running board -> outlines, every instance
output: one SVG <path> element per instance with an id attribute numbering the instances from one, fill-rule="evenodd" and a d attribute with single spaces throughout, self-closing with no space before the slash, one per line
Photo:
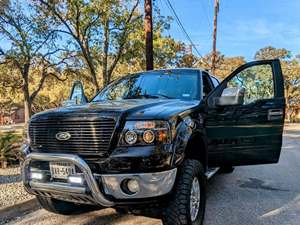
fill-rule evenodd
<path id="1" fill-rule="evenodd" d="M 207 172 L 205 174 L 208 180 L 212 178 L 219 170 L 221 168 L 218 167 L 216 168 L 208 168 Z"/>

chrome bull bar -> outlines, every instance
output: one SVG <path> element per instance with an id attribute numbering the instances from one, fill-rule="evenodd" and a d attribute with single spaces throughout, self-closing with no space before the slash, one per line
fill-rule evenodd
<path id="1" fill-rule="evenodd" d="M 53 161 L 57 162 L 61 161 L 66 162 L 71 162 L 81 170 L 83 174 L 87 186 L 91 192 L 91 194 L 95 202 L 102 206 L 106 207 L 110 207 L 115 205 L 113 201 L 108 200 L 101 192 L 89 166 L 83 159 L 76 155 L 68 154 L 63 154 L 41 153 L 29 153 L 26 157 L 23 163 L 22 168 L 22 178 L 26 191 L 34 195 L 34 190 L 48 190 L 51 186 L 53 189 L 53 184 L 50 185 L 32 182 L 31 183 L 29 178 L 30 168 L 29 168 L 31 160 L 42 161 L 46 161 L 48 162 Z M 68 186 L 64 185 L 60 187 L 58 184 L 55 188 L 55 190 L 64 193 L 79 193 L 84 194 L 85 188 L 78 190 L 72 186 Z"/>

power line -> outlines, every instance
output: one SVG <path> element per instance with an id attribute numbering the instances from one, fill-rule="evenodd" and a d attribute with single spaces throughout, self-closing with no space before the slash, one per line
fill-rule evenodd
<path id="1" fill-rule="evenodd" d="M 188 40 L 195 50 L 199 57 L 202 57 L 201 53 L 199 51 L 189 35 L 184 27 L 177 14 L 175 10 L 170 1 L 171 0 L 166 0 L 167 5 L 175 17 L 175 20 L 185 35 Z"/>
<path id="2" fill-rule="evenodd" d="M 203 11 L 206 16 L 207 24 L 208 22 L 208 27 L 210 30 L 211 32 L 212 30 L 212 29 L 210 21 L 208 12 L 205 7 L 202 0 L 200 0 L 201 7 Z"/>
<path id="3" fill-rule="evenodd" d="M 166 8 L 167 10 L 166 6 L 167 5 L 163 3 L 162 0 L 159 0 L 160 5 L 162 9 L 162 11 L 167 11 Z M 168 32 L 168 35 L 171 36 L 170 29 L 166 29 L 166 32 Z M 158 5 L 158 7 L 159 7 L 159 6 Z"/>
<path id="4" fill-rule="evenodd" d="M 188 39 L 190 43 L 193 47 L 199 56 L 202 57 L 201 53 L 199 51 L 189 35 L 184 27 L 175 10 L 170 1 L 171 0 L 166 0 L 166 2 L 169 8 L 172 12 L 175 17 L 175 20 L 185 35 L 187 39 Z"/>

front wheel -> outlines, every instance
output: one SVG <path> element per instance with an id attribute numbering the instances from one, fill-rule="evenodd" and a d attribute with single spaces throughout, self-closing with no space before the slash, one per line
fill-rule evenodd
<path id="1" fill-rule="evenodd" d="M 205 212 L 206 196 L 206 179 L 203 167 L 199 161 L 195 160 L 188 159 L 187 158 L 178 172 L 177 178 L 174 189 L 174 193 L 170 201 L 164 211 L 162 220 L 164 225 L 199 225 L 203 224 L 204 216 Z"/>

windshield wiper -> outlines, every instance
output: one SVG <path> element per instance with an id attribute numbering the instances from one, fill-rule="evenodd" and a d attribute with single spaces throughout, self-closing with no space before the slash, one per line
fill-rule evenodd
<path id="1" fill-rule="evenodd" d="M 162 94 L 156 94 L 153 96 L 161 97 L 169 99 L 173 99 L 175 98 Z"/>
<path id="2" fill-rule="evenodd" d="M 142 94 L 144 95 L 140 95 L 130 96 L 126 97 L 126 99 L 132 99 L 145 98 L 149 98 L 149 99 L 153 98 L 157 99 L 158 98 L 162 98 L 171 99 L 173 98 L 162 94 L 148 95 L 150 94 Z"/>

